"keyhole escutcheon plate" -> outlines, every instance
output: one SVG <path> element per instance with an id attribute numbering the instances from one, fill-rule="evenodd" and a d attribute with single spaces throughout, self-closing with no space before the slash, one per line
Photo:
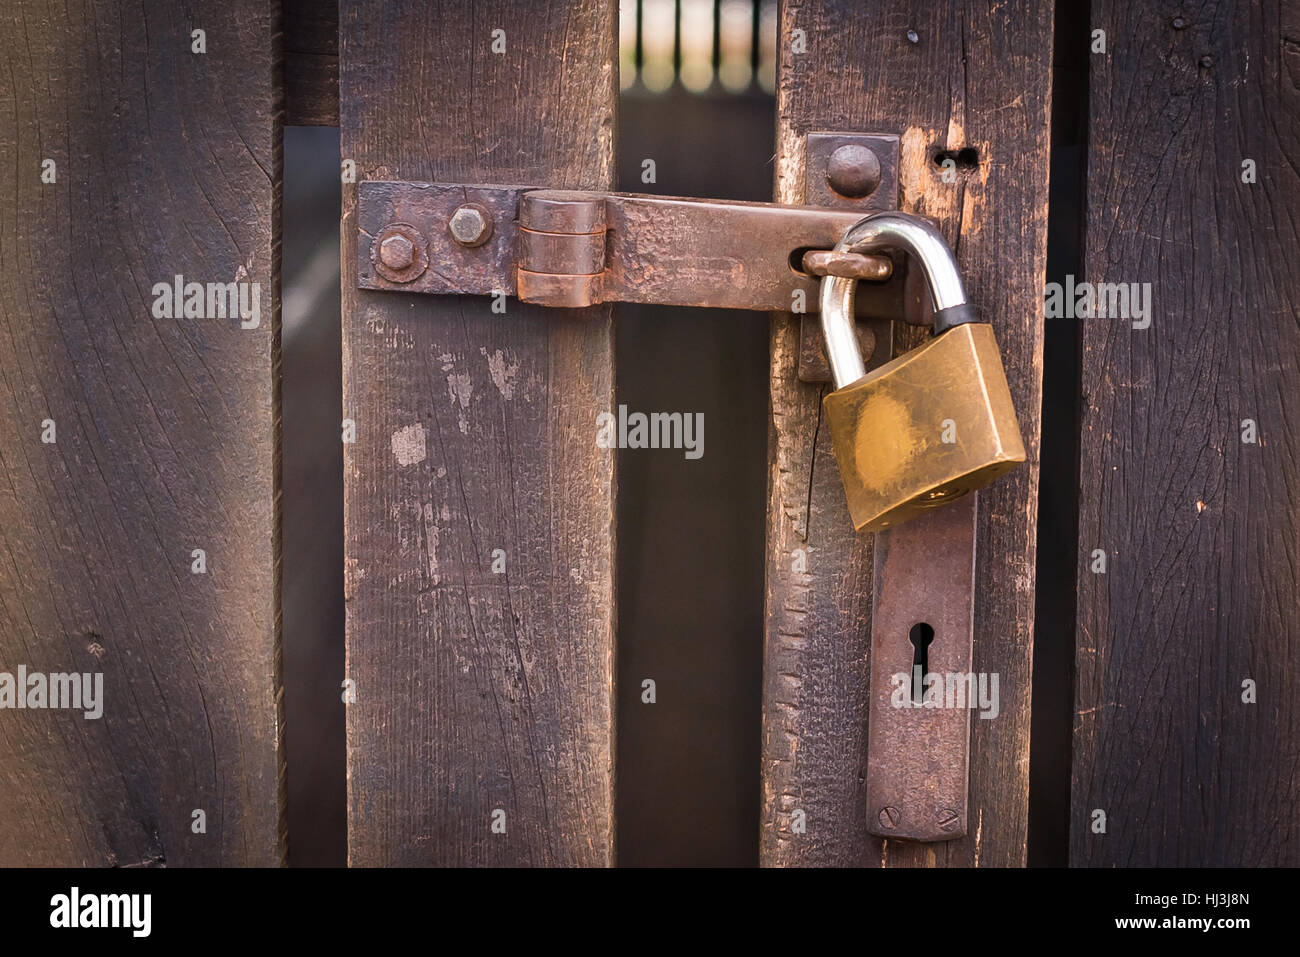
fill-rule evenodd
<path id="1" fill-rule="evenodd" d="M 875 535 L 875 599 L 872 611 L 871 676 L 867 737 L 866 820 L 868 832 L 881 837 L 919 841 L 949 841 L 966 835 L 970 728 L 974 704 L 966 692 L 980 685 L 972 670 L 976 495 L 972 494 L 893 529 Z M 914 684 L 918 667 L 923 679 L 920 690 Z"/>

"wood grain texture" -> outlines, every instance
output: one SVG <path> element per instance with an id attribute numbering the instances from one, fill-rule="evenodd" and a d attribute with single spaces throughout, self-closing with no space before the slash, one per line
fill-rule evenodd
<path id="1" fill-rule="evenodd" d="M 33 1 L 5 5 L 0 19 L 0 157 L 0 370 L 0 672 L 103 672 L 103 717 L 93 721 L 71 710 L 0 710 L 0 865 L 273 865 L 281 861 L 278 719 L 277 375 L 279 334 L 276 228 L 280 165 L 275 53 L 276 9 L 248 0 L 138 6 L 103 0 L 55 5 Z M 189 281 L 259 283 L 260 324 L 244 330 L 238 318 L 155 318 L 153 285 L 179 274 Z M 206 551 L 207 574 L 191 574 L 192 549 Z M 207 53 L 191 53 L 191 30 L 205 30 Z M 44 158 L 56 160 L 56 182 L 41 183 Z M 192 810 L 206 811 L 206 833 L 192 833 Z M 46 419 L 55 422 L 54 443 L 41 441 Z"/>
<path id="2" fill-rule="evenodd" d="M 282 0 L 283 18 L 283 81 L 285 100 L 285 125 L 337 126 L 339 122 L 338 49 L 338 0 Z"/>
<path id="3" fill-rule="evenodd" d="M 614 452 L 596 447 L 596 415 L 614 408 L 611 322 L 608 307 L 573 313 L 509 302 L 506 315 L 491 314 L 491 300 L 356 290 L 355 187 L 346 185 L 343 224 L 344 414 L 357 423 L 357 441 L 344 449 L 348 677 L 356 682 L 357 701 L 347 709 L 351 864 L 609 864 L 612 860 Z M 343 156 L 356 161 L 358 178 L 610 188 L 616 87 L 614 2 L 496 2 L 395 5 L 379 0 L 345 0 L 341 6 L 341 123 Z M 506 53 L 490 50 L 495 28 L 506 32 Z M 505 811 L 506 834 L 491 833 L 492 814 Z M 492 573 L 494 549 L 505 551 L 506 572 Z"/>
<path id="4" fill-rule="evenodd" d="M 1210 2 L 1184 13 L 1185 29 L 1173 26 L 1170 8 L 1145 0 L 1094 3 L 1092 25 L 1107 31 L 1109 53 L 1092 56 L 1086 267 L 1089 281 L 1152 283 L 1149 329 L 1117 318 L 1081 319 L 1083 388 L 1074 762 L 1070 862 L 1080 866 L 1300 865 L 1300 674 L 1296 643 L 1300 628 L 1300 442 L 1300 328 L 1297 324 L 1300 181 L 1295 160 L 1300 147 L 1300 13 L 1293 4 Z M 1107 574 L 1091 572 L 1093 548 L 1107 552 Z M 1255 160 L 1258 182 L 1242 183 L 1242 160 Z M 1258 443 L 1242 443 L 1244 419 L 1257 423 Z M 1258 683 L 1256 705 L 1241 700 L 1246 678 Z M 1092 832 L 1093 810 L 1106 813 L 1106 834 Z"/>
<path id="5" fill-rule="evenodd" d="M 776 199 L 799 203 L 804 193 L 803 134 L 819 129 L 902 134 L 902 209 L 935 217 L 957 252 L 972 300 L 995 327 L 1030 461 L 980 495 L 974 669 L 1000 675 L 1001 713 L 996 720 L 972 720 L 969 835 L 958 841 L 926 845 L 878 841 L 865 831 L 865 785 L 872 553 L 870 537 L 854 535 L 820 409 L 821 389 L 797 382 L 798 323 L 783 314 L 773 319 L 761 856 L 765 865 L 1019 865 L 1025 858 L 1042 330 L 1041 300 L 1045 261 L 1052 7 L 1026 0 L 998 5 L 906 3 L 871 12 L 855 2 L 789 2 L 782 9 Z M 946 184 L 931 161 L 934 150 L 977 149 L 979 165 Z M 808 52 L 792 53 L 794 30 L 803 30 Z M 795 809 L 806 814 L 806 834 L 791 828 Z M 795 563 L 801 548 L 806 572 Z"/>

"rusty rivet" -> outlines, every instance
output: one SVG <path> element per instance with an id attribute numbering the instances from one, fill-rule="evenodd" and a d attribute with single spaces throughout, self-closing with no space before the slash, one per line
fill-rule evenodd
<path id="1" fill-rule="evenodd" d="M 899 822 L 901 816 L 899 811 L 896 807 L 890 806 L 885 806 L 880 810 L 878 818 L 881 826 L 887 829 L 895 829 Z"/>
<path id="2" fill-rule="evenodd" d="M 380 245 L 380 261 L 389 268 L 395 270 L 404 270 L 413 264 L 415 256 L 415 248 L 412 242 L 405 236 L 397 234 L 387 237 Z"/>
<path id="3" fill-rule="evenodd" d="M 449 221 L 449 229 L 454 239 L 463 246 L 472 247 L 482 245 L 491 236 L 492 224 L 484 209 L 476 204 L 464 204 L 455 211 Z"/>
<path id="4" fill-rule="evenodd" d="M 870 195 L 880 185 L 881 173 L 879 159 L 872 150 L 859 144 L 847 144 L 836 149 L 829 157 L 826 176 L 827 182 L 834 191 L 845 197 L 858 198 Z"/>
<path id="5" fill-rule="evenodd" d="M 960 822 L 960 816 L 956 810 L 950 809 L 943 809 L 939 814 L 937 821 L 939 828 L 945 832 L 950 832 L 956 829 Z"/>

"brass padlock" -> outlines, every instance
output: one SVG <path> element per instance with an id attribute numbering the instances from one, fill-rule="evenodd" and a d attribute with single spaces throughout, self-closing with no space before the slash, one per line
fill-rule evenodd
<path id="1" fill-rule="evenodd" d="M 954 256 L 939 231 L 925 219 L 898 212 L 872 214 L 851 228 L 834 250 L 861 254 L 895 248 L 906 252 L 924 273 L 933 305 L 935 337 L 867 374 L 857 343 L 854 315 L 855 279 L 825 276 L 820 289 L 821 322 L 836 391 L 825 396 L 824 409 L 853 524 L 859 532 L 890 528 L 984 486 L 1025 460 L 1026 455 L 991 324 L 978 322 L 972 307 L 968 304 Z"/>

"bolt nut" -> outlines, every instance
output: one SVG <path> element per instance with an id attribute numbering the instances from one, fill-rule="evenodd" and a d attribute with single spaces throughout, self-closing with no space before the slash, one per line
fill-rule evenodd
<path id="1" fill-rule="evenodd" d="M 458 208 L 451 217 L 448 224 L 449 231 L 456 242 L 467 247 L 480 246 L 490 238 L 492 231 L 492 223 L 485 210 L 476 204 L 465 204 Z"/>
<path id="2" fill-rule="evenodd" d="M 826 175 L 827 184 L 837 193 L 848 198 L 860 198 L 868 196 L 877 189 L 881 181 L 881 169 L 878 157 L 871 149 L 859 144 L 850 143 L 836 149 L 829 158 Z"/>
<path id="3" fill-rule="evenodd" d="M 897 827 L 901 816 L 899 811 L 896 807 L 890 806 L 885 806 L 880 811 L 878 817 L 879 822 L 882 827 L 891 830 Z"/>
<path id="4" fill-rule="evenodd" d="M 399 234 L 388 236 L 380 245 L 379 259 L 384 265 L 391 269 L 400 271 L 406 269 L 414 262 L 415 254 L 415 248 L 413 244 L 406 236 Z"/>
<path id="5" fill-rule="evenodd" d="M 370 248 L 370 259 L 377 274 L 388 282 L 401 283 L 412 282 L 425 272 L 428 266 L 427 245 L 424 237 L 419 230 L 409 224 L 400 222 L 387 225 L 375 235 Z"/>

